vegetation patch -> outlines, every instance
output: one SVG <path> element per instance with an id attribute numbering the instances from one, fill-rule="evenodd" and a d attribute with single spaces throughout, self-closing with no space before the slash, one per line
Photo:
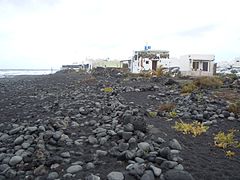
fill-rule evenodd
<path id="1" fill-rule="evenodd" d="M 181 120 L 180 122 L 175 122 L 175 125 L 172 127 L 177 131 L 182 132 L 184 134 L 192 134 L 194 138 L 195 137 L 202 134 L 203 133 L 207 131 L 209 127 L 202 124 L 202 123 L 195 121 L 192 123 L 185 123 Z"/>
<path id="2" fill-rule="evenodd" d="M 113 92 L 113 88 L 109 87 L 106 87 L 102 90 L 106 93 L 110 93 Z"/>
<path id="3" fill-rule="evenodd" d="M 219 148 L 225 149 L 232 148 L 240 148 L 240 142 L 235 139 L 235 133 L 238 131 L 234 129 L 232 129 L 228 131 L 228 133 L 221 132 L 221 131 L 217 133 L 214 137 L 214 145 Z M 229 157 L 230 158 L 234 156 L 235 154 L 236 153 L 230 150 L 227 150 L 225 153 L 226 157 Z"/>
<path id="4" fill-rule="evenodd" d="M 217 132 L 219 133 L 215 135 L 214 139 L 214 143 L 216 147 L 223 148 L 223 149 L 231 147 L 237 147 L 239 143 L 239 142 L 235 140 L 235 134 L 233 134 L 237 131 L 235 130 L 231 129 L 233 130 L 229 130 L 229 132 L 225 134 L 224 132 Z"/>
<path id="5" fill-rule="evenodd" d="M 138 76 L 148 78 L 150 78 L 154 76 L 159 77 L 165 76 L 166 74 L 163 67 L 161 66 L 159 67 L 154 71 L 155 70 L 150 71 L 152 70 L 144 70 L 139 73 Z"/>
<path id="6" fill-rule="evenodd" d="M 189 83 L 184 85 L 183 84 L 181 91 L 181 93 L 191 93 L 198 88 L 197 87 L 194 83 Z"/>
<path id="7" fill-rule="evenodd" d="M 157 68 L 155 72 L 154 70 L 152 74 L 158 77 L 161 77 L 165 75 L 164 68 L 161 66 Z"/>
<path id="8" fill-rule="evenodd" d="M 152 77 L 152 71 L 141 71 L 139 74 L 140 78 L 141 77 L 149 78 Z"/>
<path id="9" fill-rule="evenodd" d="M 157 112 L 153 111 L 149 111 L 151 112 L 148 112 L 149 117 L 153 118 L 157 116 Z"/>
<path id="10" fill-rule="evenodd" d="M 232 103 L 230 104 L 228 110 L 230 112 L 234 112 L 232 113 L 239 114 L 240 112 L 240 101 L 236 101 L 238 102 Z"/>
<path id="11" fill-rule="evenodd" d="M 169 114 L 169 115 L 171 118 L 175 118 L 177 116 L 177 112 L 175 111 L 171 111 Z"/>
<path id="12" fill-rule="evenodd" d="M 231 74 L 223 75 L 221 78 L 223 81 L 227 79 L 231 79 L 229 80 L 234 81 L 238 79 L 238 76 L 234 73 Z"/>
<path id="13" fill-rule="evenodd" d="M 235 154 L 235 152 L 229 150 L 227 151 L 226 152 L 226 156 L 229 157 L 233 157 Z"/>
<path id="14" fill-rule="evenodd" d="M 202 88 L 218 88 L 222 86 L 223 85 L 223 81 L 220 78 L 216 77 L 199 77 L 201 78 L 196 78 L 193 82 L 197 87 Z"/>
<path id="15" fill-rule="evenodd" d="M 163 111 L 169 112 L 173 111 L 173 110 L 176 106 L 176 104 L 172 103 L 165 103 L 167 104 L 163 104 L 159 106 L 158 110 L 162 112 Z"/>
<path id="16" fill-rule="evenodd" d="M 212 96 L 213 99 L 218 98 L 224 99 L 225 100 L 229 102 L 230 103 L 237 103 L 239 101 L 238 98 L 235 98 L 239 96 L 239 92 L 235 89 L 227 89 L 223 88 L 225 89 L 219 89 L 215 90 L 213 94 L 215 96 Z"/>

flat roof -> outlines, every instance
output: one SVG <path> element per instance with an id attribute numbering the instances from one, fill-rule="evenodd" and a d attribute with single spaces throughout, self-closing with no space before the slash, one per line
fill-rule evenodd
<path id="1" fill-rule="evenodd" d="M 134 52 L 142 52 L 145 53 L 143 52 L 148 53 L 169 53 L 169 51 L 163 50 L 139 50 Z"/>

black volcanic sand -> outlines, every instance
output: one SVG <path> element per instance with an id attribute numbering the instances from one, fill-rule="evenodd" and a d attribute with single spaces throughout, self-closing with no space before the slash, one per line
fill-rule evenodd
<path id="1" fill-rule="evenodd" d="M 148 121 L 151 126 L 149 133 L 161 137 L 166 140 L 171 140 L 169 139 L 175 138 L 179 141 L 183 148 L 181 152 L 181 156 L 184 160 L 182 164 L 186 170 L 190 172 L 196 180 L 216 180 L 220 179 L 233 180 L 240 180 L 240 148 L 227 148 L 235 152 L 235 157 L 227 158 L 223 149 L 217 148 L 214 145 L 214 135 L 221 131 L 227 133 L 229 129 L 234 129 L 238 131 L 235 135 L 236 140 L 240 141 L 240 120 L 230 121 L 225 118 L 221 119 L 217 123 L 210 126 L 207 132 L 199 136 L 195 137 L 191 135 L 184 135 L 179 132 L 177 132 L 172 128 L 177 120 L 179 123 L 179 118 L 173 119 L 164 117 L 157 117 L 153 118 L 148 118 Z M 160 104 L 164 104 L 164 100 L 153 100 L 148 98 L 148 95 L 156 95 L 160 92 L 147 91 L 142 92 L 135 92 L 123 93 L 122 96 L 129 102 L 134 102 L 140 105 L 144 108 L 156 109 Z M 134 82 L 132 83 L 126 83 L 124 84 L 134 87 L 142 87 L 150 85 L 158 85 L 158 83 L 138 83 Z M 171 86 L 166 88 L 166 85 L 164 90 L 159 93 L 164 93 L 168 92 L 173 88 Z M 240 96 L 240 91 L 237 89 L 238 95 L 237 100 Z M 227 93 L 229 89 L 223 89 L 222 91 Z M 186 120 L 186 122 L 191 122 L 191 120 Z M 224 97 L 222 97 L 216 97 L 220 99 Z M 174 100 L 170 101 L 169 102 L 174 102 Z M 209 97 L 213 97 L 210 94 Z M 185 120 L 181 118 L 180 119 Z"/>
<path id="2" fill-rule="evenodd" d="M 240 179 L 240 173 L 239 175 L 240 165 L 240 149 L 235 148 L 233 149 L 236 154 L 234 157 L 228 158 L 225 155 L 225 151 L 214 146 L 214 134 L 216 134 L 220 131 L 226 132 L 230 129 L 240 130 L 240 121 L 234 121 L 220 120 L 217 124 L 210 126 L 207 132 L 201 135 L 196 137 L 192 137 L 191 135 L 184 135 L 179 132 L 177 132 L 172 128 L 177 120 L 168 121 L 167 118 L 161 117 L 157 117 L 155 118 L 149 118 L 149 124 L 153 125 L 149 133 L 150 133 L 163 138 L 167 140 L 174 138 L 178 140 L 183 147 L 183 149 L 181 152 L 181 156 L 184 160 L 182 164 L 183 164 L 184 168 L 192 174 L 195 179 L 200 180 L 212 180 L 223 179 L 229 180 L 236 179 L 234 180 Z M 139 96 L 137 92 L 130 95 L 124 94 L 123 96 L 127 99 L 131 101 L 137 101 L 140 105 L 147 102 L 139 100 Z M 240 138 L 239 133 L 235 138 L 239 140 Z M 144 95 L 149 94 L 148 92 Z M 143 94 L 140 95 L 143 97 Z"/>
<path id="3" fill-rule="evenodd" d="M 152 99 L 148 96 L 156 96 L 160 93 L 166 94 L 170 91 L 179 91 L 178 85 L 171 85 L 165 86 L 166 79 L 161 79 L 157 81 L 141 80 L 133 79 L 126 81 L 121 78 L 114 78 L 96 77 L 96 80 L 89 75 L 69 74 L 57 74 L 53 75 L 16 77 L 11 79 L 0 79 L 0 125 L 1 131 L 6 133 L 13 129 L 13 124 L 23 124 L 26 126 L 32 126 L 39 125 L 46 120 L 50 121 L 57 117 L 72 117 L 80 126 L 77 127 L 69 126 L 62 131 L 74 140 L 91 135 L 94 127 L 80 124 L 87 121 L 94 120 L 98 121 L 97 117 L 86 114 L 83 119 L 74 119 L 74 115 L 77 114 L 80 107 L 91 106 L 89 101 L 96 102 L 101 102 L 103 99 L 99 95 L 99 99 L 91 95 L 100 93 L 101 88 L 105 86 L 110 86 L 118 89 L 112 94 L 121 100 L 121 104 L 137 106 L 145 115 L 147 122 L 148 130 L 146 134 L 147 137 L 155 136 L 163 138 L 167 142 L 174 138 L 178 140 L 182 147 L 180 155 L 183 159 L 182 166 L 197 180 L 235 180 L 240 179 L 240 149 L 232 148 L 236 155 L 230 158 L 226 157 L 224 151 L 214 146 L 213 138 L 216 133 L 220 131 L 226 132 L 229 129 L 240 130 L 240 122 L 238 118 L 231 121 L 226 118 L 222 118 L 210 126 L 207 132 L 197 137 L 193 137 L 190 135 L 185 135 L 175 131 L 172 127 L 179 118 L 170 119 L 163 114 L 153 118 L 147 116 L 146 109 L 156 109 L 159 105 L 177 98 L 179 94 L 170 94 L 161 99 Z M 62 145 L 61 148 L 50 152 L 50 157 L 63 152 L 70 152 L 71 155 L 70 162 L 61 163 L 56 170 L 61 178 L 71 163 L 76 161 L 91 162 L 92 155 L 98 149 L 109 151 L 111 145 L 96 147 L 88 143 L 84 143 L 84 146 L 72 146 Z M 107 179 L 106 177 L 110 172 L 115 171 L 125 172 L 125 169 L 128 164 L 127 161 L 118 161 L 117 158 L 107 155 L 100 158 L 93 169 L 86 169 L 83 164 L 83 171 L 78 171 L 73 179 L 85 178 L 88 174 L 94 174 L 99 176 L 103 179 Z M 13 140 L 21 134 L 15 134 L 12 138 L 0 143 L 0 148 L 2 152 L 6 152 L 6 149 L 14 149 L 14 145 Z M 40 165 L 35 162 L 31 163 L 23 168 L 19 166 L 14 167 L 15 170 L 32 171 Z M 133 91 L 129 92 L 126 87 L 131 88 L 139 89 L 140 92 Z M 124 173 L 126 180 L 130 180 L 135 178 Z M 236 139 L 240 141 L 239 133 L 236 133 Z M 48 172 L 41 177 L 46 180 Z M 154 89 L 153 86 L 160 87 Z M 16 179 L 21 176 L 17 176 Z"/>

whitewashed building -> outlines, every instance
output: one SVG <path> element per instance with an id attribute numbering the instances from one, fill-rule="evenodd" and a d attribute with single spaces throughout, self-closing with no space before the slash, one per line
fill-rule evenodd
<path id="1" fill-rule="evenodd" d="M 139 73 L 143 71 L 150 71 L 155 70 L 159 67 L 161 66 L 168 69 L 177 68 L 179 69 L 182 75 L 191 76 L 211 76 L 215 74 L 216 70 L 216 64 L 214 63 L 215 59 L 215 55 L 209 54 L 189 54 L 182 56 L 179 58 L 170 58 L 169 51 L 163 50 L 151 50 L 145 46 L 145 50 L 135 51 L 131 60 L 125 60 L 121 61 L 121 64 L 127 63 L 127 67 L 129 68 L 132 73 Z"/>
<path id="2" fill-rule="evenodd" d="M 134 51 L 134 54 L 132 59 L 129 63 L 130 71 L 134 73 L 139 73 L 143 71 L 156 70 L 159 65 L 160 61 L 158 60 L 163 59 L 168 59 L 169 57 L 169 51 L 159 50 L 143 50 L 139 51 Z"/>
<path id="3" fill-rule="evenodd" d="M 206 54 L 189 54 L 187 55 L 182 56 L 179 58 L 160 59 L 160 65 L 167 68 L 174 67 L 179 67 L 182 75 L 193 76 L 213 76 L 216 70 L 216 64 L 214 63 L 215 57 L 214 55 Z"/>

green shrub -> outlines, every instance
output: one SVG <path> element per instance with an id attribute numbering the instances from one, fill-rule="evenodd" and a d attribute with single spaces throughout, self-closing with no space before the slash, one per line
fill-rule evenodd
<path id="1" fill-rule="evenodd" d="M 231 128 L 228 132 L 228 133 L 221 132 L 221 131 L 217 133 L 214 137 L 214 144 L 215 146 L 223 149 L 236 148 L 240 148 L 240 142 L 236 140 L 235 136 L 235 132 L 238 132 L 238 130 L 232 129 Z M 226 157 L 230 157 L 229 158 L 235 155 L 235 152 L 231 151 L 232 150 L 227 150 L 225 153 Z"/>
<path id="2" fill-rule="evenodd" d="M 197 87 L 202 88 L 217 88 L 222 86 L 223 84 L 222 80 L 220 78 L 216 77 L 199 77 L 201 78 L 196 78 L 194 81 L 194 83 Z"/>
<path id="3" fill-rule="evenodd" d="M 106 93 L 110 93 L 113 92 L 113 88 L 109 87 L 107 87 L 102 90 Z"/>
<path id="4" fill-rule="evenodd" d="M 215 147 L 216 145 L 217 147 L 225 149 L 226 148 L 233 147 L 237 146 L 238 142 L 238 141 L 235 140 L 235 136 L 234 132 L 236 132 L 236 130 L 229 130 L 229 133 L 219 132 L 219 133 L 215 135 L 214 140 Z"/>
<path id="5" fill-rule="evenodd" d="M 235 154 L 235 152 L 229 150 L 227 151 L 226 152 L 226 156 L 229 157 L 233 157 Z"/>
<path id="6" fill-rule="evenodd" d="M 157 116 L 157 112 L 151 111 L 147 113 L 149 114 L 148 115 L 152 118 L 153 118 Z"/>
<path id="7" fill-rule="evenodd" d="M 204 126 L 202 123 L 195 121 L 192 123 L 185 123 L 182 121 L 179 122 L 175 122 L 175 126 L 172 127 L 175 129 L 177 130 L 175 131 L 179 131 L 183 133 L 184 134 L 192 134 L 194 138 L 195 137 L 202 134 L 203 133 L 207 131 L 209 127 L 208 126 Z"/>
<path id="8" fill-rule="evenodd" d="M 188 84 L 183 85 L 181 91 L 181 93 L 191 93 L 198 88 L 197 87 L 196 85 L 192 83 L 188 83 Z"/>
<path id="9" fill-rule="evenodd" d="M 228 74 L 225 76 L 229 78 L 233 80 L 232 81 L 239 79 L 238 78 L 237 74 Z"/>
<path id="10" fill-rule="evenodd" d="M 174 111 L 171 111 L 169 114 L 171 118 L 175 118 L 177 115 L 178 114 Z"/>

